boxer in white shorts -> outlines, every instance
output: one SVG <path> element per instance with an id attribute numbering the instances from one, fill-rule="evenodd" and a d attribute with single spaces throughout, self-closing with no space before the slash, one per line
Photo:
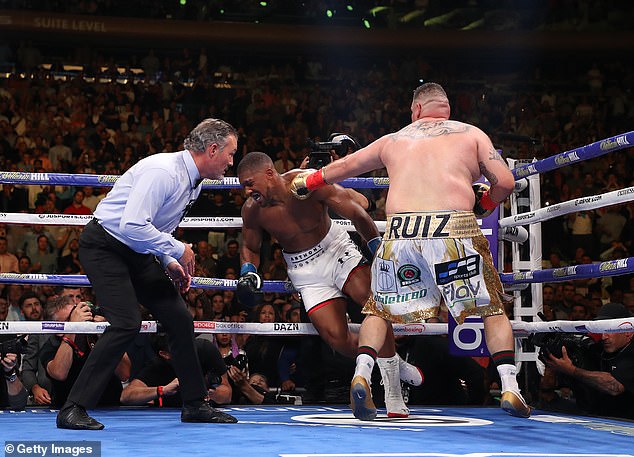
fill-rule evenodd
<path id="1" fill-rule="evenodd" d="M 332 222 L 330 229 L 322 241 L 310 249 L 295 253 L 284 252 L 288 275 L 295 289 L 300 293 L 306 310 L 309 316 L 316 310 L 329 304 L 333 299 L 346 297 L 343 291 L 350 276 L 358 269 L 367 267 L 367 263 L 359 250 L 347 233 L 339 224 Z"/>
<path id="2" fill-rule="evenodd" d="M 380 241 L 378 229 L 369 215 L 349 191 L 340 186 L 331 186 L 300 200 L 293 198 L 289 192 L 290 181 L 302 170 L 294 170 L 281 174 L 276 171 L 270 157 L 260 152 L 250 152 L 241 160 L 236 173 L 248 197 L 241 210 L 242 222 L 241 271 L 236 290 L 238 298 L 244 304 L 253 304 L 253 298 L 262 287 L 262 279 L 257 271 L 264 231 L 283 248 L 289 278 L 301 295 L 312 323 L 326 343 L 344 356 L 356 357 L 359 335 L 349 330 L 346 313 L 349 298 L 362 307 L 370 295 L 370 269 L 344 228 L 337 225 L 329 216 L 329 210 L 352 222 L 359 235 L 366 241 L 371 252 L 375 251 Z M 405 417 L 410 413 L 402 400 L 400 380 L 419 386 L 423 380 L 420 370 L 401 359 L 395 352 L 394 338 L 391 326 L 386 330 L 384 343 L 378 350 L 378 359 L 386 391 L 387 410 L 394 416 Z M 392 369 L 388 375 L 384 372 L 385 364 L 391 364 Z"/>

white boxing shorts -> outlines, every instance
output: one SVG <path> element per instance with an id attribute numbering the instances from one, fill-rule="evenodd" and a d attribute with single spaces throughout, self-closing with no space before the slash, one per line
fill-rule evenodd
<path id="1" fill-rule="evenodd" d="M 503 291 L 499 276 L 493 264 L 488 242 L 482 233 L 472 212 L 462 211 L 435 212 L 399 213 L 388 217 L 385 233 L 372 265 L 372 295 L 364 308 L 364 313 L 376 315 L 396 323 L 419 322 L 437 316 L 442 298 L 455 320 L 460 324 L 469 316 L 486 316 L 504 313 L 501 296 Z"/>
<path id="2" fill-rule="evenodd" d="M 328 233 L 317 245 L 305 251 L 292 253 L 287 252 L 283 253 L 287 266 L 288 276 L 294 287 L 301 295 L 306 310 L 308 314 L 325 305 L 332 299 L 346 297 L 342 291 L 346 282 L 353 271 L 365 265 L 364 258 L 344 228 L 338 224 L 332 222 Z"/>

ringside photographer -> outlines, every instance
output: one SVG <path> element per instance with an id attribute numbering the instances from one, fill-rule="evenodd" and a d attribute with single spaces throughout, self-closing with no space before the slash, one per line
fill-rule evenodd
<path id="1" fill-rule="evenodd" d="M 0 383 L 0 409 L 7 407 L 14 410 L 20 410 L 25 408 L 27 401 L 27 392 L 18 376 L 17 367 L 19 364 L 19 354 L 24 352 L 24 341 L 14 335 L 0 335 L 0 365 L 4 377 L 4 381 Z"/>
<path id="2" fill-rule="evenodd" d="M 585 412 L 594 415 L 634 419 L 634 349 L 632 343 L 634 331 L 619 333 L 601 333 L 601 350 L 596 352 L 596 369 L 581 367 L 581 360 L 587 361 L 585 356 L 591 355 L 593 349 L 589 345 L 580 353 L 585 357 L 579 358 L 571 357 L 570 350 L 570 344 L 562 344 L 560 357 L 553 350 L 540 352 L 540 359 L 545 363 L 546 367 L 569 378 L 571 386 L 576 395 L 581 392 L 584 398 L 583 404 L 578 404 Z M 619 303 L 609 303 L 602 306 L 595 320 L 627 318 L 631 315 L 627 308 Z"/>

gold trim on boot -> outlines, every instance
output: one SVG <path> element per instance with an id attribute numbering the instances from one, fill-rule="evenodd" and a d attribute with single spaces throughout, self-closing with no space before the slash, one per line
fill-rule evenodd
<path id="1" fill-rule="evenodd" d="M 505 411 L 511 415 L 517 417 L 526 418 L 530 417 L 531 411 L 531 407 L 526 404 L 526 403 L 520 394 L 511 391 L 507 391 L 502 393 L 500 403 L 500 407 Z"/>
<path id="2" fill-rule="evenodd" d="M 355 417 L 360 420 L 365 421 L 371 421 L 375 419 L 377 414 L 377 411 L 372 399 L 371 391 L 367 382 L 363 377 L 358 375 L 354 377 L 351 384 L 350 395 L 351 408 Z"/>

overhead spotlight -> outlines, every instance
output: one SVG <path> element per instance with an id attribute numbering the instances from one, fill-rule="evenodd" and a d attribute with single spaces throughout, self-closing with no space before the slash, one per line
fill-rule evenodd
<path id="1" fill-rule="evenodd" d="M 187 0 L 180 0 L 180 2 L 179 2 L 181 6 L 185 6 L 187 2 Z"/>
<path id="2" fill-rule="evenodd" d="M 326 15 L 328 18 L 332 18 L 334 14 L 333 10 L 327 9 L 326 11 Z"/>
<path id="3" fill-rule="evenodd" d="M 269 6 L 268 5 L 268 2 L 264 1 L 260 1 L 260 6 L 265 7 Z"/>
<path id="4" fill-rule="evenodd" d="M 390 7 L 386 6 L 377 6 L 370 9 L 369 12 L 374 16 L 382 12 L 390 9 Z"/>
<path id="5" fill-rule="evenodd" d="M 366 19 L 364 19 L 366 18 L 362 19 L 363 25 L 366 27 L 364 28 L 370 29 L 371 27 L 371 26 L 370 22 Z"/>
<path id="6" fill-rule="evenodd" d="M 347 11 L 353 11 L 353 6 L 349 4 L 346 7 Z"/>

